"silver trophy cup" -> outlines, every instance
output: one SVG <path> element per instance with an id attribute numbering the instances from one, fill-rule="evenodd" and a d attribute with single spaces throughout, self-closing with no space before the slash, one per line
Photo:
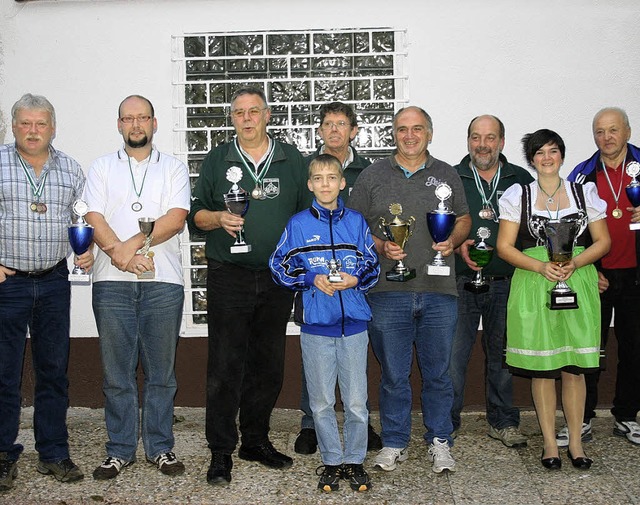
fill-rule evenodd
<path id="1" fill-rule="evenodd" d="M 555 263 L 561 267 L 571 261 L 573 254 L 574 245 L 577 238 L 586 224 L 583 219 L 564 219 L 547 221 L 542 230 L 548 255 L 549 261 Z M 550 300 L 547 305 L 551 310 L 574 309 L 578 309 L 577 295 L 568 285 L 564 280 L 560 280 L 556 284 L 550 291 Z"/>
<path id="2" fill-rule="evenodd" d="M 138 219 L 139 229 L 145 236 L 145 241 L 143 247 L 136 251 L 136 254 L 141 254 L 150 259 L 154 257 L 154 252 L 150 250 L 151 243 L 153 239 L 152 235 L 155 223 L 155 218 L 144 217 Z M 155 271 L 146 271 L 141 273 L 137 274 L 138 279 L 143 279 L 147 280 L 155 278 Z"/>

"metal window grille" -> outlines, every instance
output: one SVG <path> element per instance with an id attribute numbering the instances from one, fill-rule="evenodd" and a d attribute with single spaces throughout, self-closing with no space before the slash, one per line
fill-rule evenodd
<path id="1" fill-rule="evenodd" d="M 236 89 L 249 85 L 262 88 L 272 110 L 269 132 L 276 138 L 296 145 L 304 155 L 315 150 L 318 109 L 321 104 L 336 100 L 351 104 L 358 115 L 359 133 L 353 144 L 361 154 L 373 160 L 388 155 L 393 146 L 391 124 L 393 115 L 406 101 L 406 51 L 405 32 L 388 28 L 368 29 L 197 33 L 174 36 L 172 42 L 174 127 L 174 153 L 187 164 L 193 185 L 197 179 L 202 159 L 208 152 L 219 144 L 233 139 L 234 131 L 229 114 L 230 98 Z M 185 235 L 182 242 L 186 297 L 186 334 L 201 335 L 206 329 L 206 261 L 202 237 Z"/>

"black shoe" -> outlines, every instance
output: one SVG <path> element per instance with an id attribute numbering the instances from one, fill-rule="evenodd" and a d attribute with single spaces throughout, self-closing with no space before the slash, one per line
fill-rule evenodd
<path id="1" fill-rule="evenodd" d="M 231 472 L 233 464 L 231 455 L 221 453 L 213 451 L 210 465 L 207 474 L 207 483 L 214 485 L 221 484 L 225 485 L 231 481 Z"/>
<path id="2" fill-rule="evenodd" d="M 383 446 L 381 438 L 376 432 L 370 423 L 368 426 L 368 440 L 367 451 L 377 451 L 381 450 Z"/>
<path id="3" fill-rule="evenodd" d="M 349 481 L 351 489 L 355 491 L 368 491 L 371 487 L 371 482 L 368 474 L 364 469 L 362 464 L 344 464 L 342 467 L 342 478 Z"/>
<path id="4" fill-rule="evenodd" d="M 561 468 L 561 458 L 557 457 L 544 458 L 544 450 L 543 448 L 541 459 L 541 464 L 546 468 L 550 470 L 560 470 Z"/>
<path id="5" fill-rule="evenodd" d="M 590 469 L 593 462 L 591 458 L 586 457 L 581 457 L 573 458 L 571 453 L 568 449 L 567 454 L 573 466 L 578 469 L 586 470 Z"/>
<path id="6" fill-rule="evenodd" d="M 316 475 L 320 475 L 320 477 L 317 488 L 321 490 L 327 492 L 337 491 L 339 488 L 339 481 L 341 477 L 342 469 L 341 465 L 334 466 L 330 465 L 326 465 L 316 468 Z M 320 469 L 324 469 L 321 474 L 317 473 Z"/>
<path id="7" fill-rule="evenodd" d="M 13 482 L 17 476 L 18 472 L 17 461 L 13 460 L 7 459 L 7 453 L 3 452 L 4 453 L 0 453 L 0 491 L 6 491 L 10 490 L 13 486 Z"/>
<path id="8" fill-rule="evenodd" d="M 299 454 L 307 455 L 314 454 L 317 449 L 317 438 L 315 430 L 311 428 L 303 428 L 298 435 L 295 442 L 294 447 L 295 452 Z"/>
<path id="9" fill-rule="evenodd" d="M 271 442 L 267 440 L 265 443 L 252 447 L 247 447 L 241 446 L 238 452 L 238 455 L 241 459 L 249 461 L 256 461 L 268 467 L 273 468 L 282 469 L 290 467 L 294 461 L 289 457 L 277 451 L 273 446 Z"/>

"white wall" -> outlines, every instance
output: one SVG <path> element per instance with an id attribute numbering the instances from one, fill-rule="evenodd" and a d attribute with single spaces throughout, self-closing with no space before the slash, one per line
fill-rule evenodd
<path id="1" fill-rule="evenodd" d="M 172 93 L 171 36 L 200 31 L 389 27 L 407 30 L 410 103 L 422 106 L 433 116 L 435 133 L 431 153 L 455 165 L 466 152 L 466 128 L 471 117 L 490 112 L 503 119 L 507 130 L 506 156 L 512 161 L 523 164 L 519 143 L 523 134 L 545 126 L 561 133 L 567 145 L 566 171 L 595 151 L 590 130 L 592 116 L 602 106 L 619 105 L 626 109 L 633 125 L 640 123 L 640 101 L 636 98 L 640 83 L 640 3 L 636 0 L 497 0 L 486 2 L 470 0 L 408 0 L 398 3 L 378 0 L 317 2 L 281 0 L 257 1 L 185 0 L 44 0 L 21 3 L 5 0 L 0 5 L 0 141 L 11 142 L 9 118 L 11 105 L 25 92 L 43 94 L 53 102 L 59 119 L 56 147 L 75 157 L 85 168 L 97 156 L 116 149 L 121 141 L 116 129 L 117 105 L 124 96 L 137 92 L 152 99 L 160 125 L 155 141 L 162 150 L 171 151 L 173 144 L 171 99 Z M 88 288 L 74 288 L 72 335 L 96 336 Z"/>

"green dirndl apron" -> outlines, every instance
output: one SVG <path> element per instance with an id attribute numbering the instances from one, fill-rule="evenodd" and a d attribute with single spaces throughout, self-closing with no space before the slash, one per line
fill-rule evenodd
<path id="1" fill-rule="evenodd" d="M 551 371 L 569 367 L 592 369 L 598 368 L 599 364 L 601 319 L 597 272 L 594 265 L 588 265 L 574 271 L 567 283 L 577 294 L 578 309 L 551 310 L 546 306 L 550 299 L 548 291 L 555 287 L 555 282 L 549 281 L 538 273 L 526 270 L 516 269 L 512 279 L 507 308 L 507 329 L 506 362 L 509 367 L 529 371 Z M 543 261 L 548 261 L 548 255 L 545 247 L 539 246 L 523 250 L 524 255 Z M 577 246 L 574 250 L 574 257 L 585 249 Z"/>

